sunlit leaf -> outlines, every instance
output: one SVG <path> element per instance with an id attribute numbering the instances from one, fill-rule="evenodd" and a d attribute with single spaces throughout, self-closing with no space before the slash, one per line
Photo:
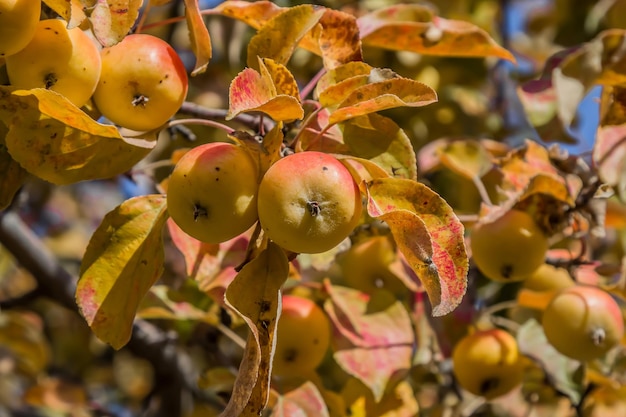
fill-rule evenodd
<path id="1" fill-rule="evenodd" d="M 626 124 L 619 125 L 599 126 L 593 152 L 593 160 L 598 168 L 598 172 L 602 180 L 609 185 L 616 187 L 617 192 L 623 202 L 626 200 Z"/>
<path id="2" fill-rule="evenodd" d="M 472 140 L 463 140 L 461 141 L 453 141 L 442 149 L 439 156 L 442 164 L 457 173 L 469 179 L 477 178 L 481 177 L 491 170 L 493 164 L 490 156 L 487 151 L 479 142 Z"/>
<path id="3" fill-rule="evenodd" d="M 249 68 L 259 69 L 259 64 L 258 58 L 270 58 L 280 64 L 286 64 L 293 53 L 298 43 L 304 36 L 319 20 L 324 12 L 324 8 L 319 8 L 313 5 L 307 4 L 292 7 L 281 13 L 273 17 L 268 21 L 259 29 L 258 33 L 251 38 L 248 44 L 247 55 L 247 64 Z"/>
<path id="4" fill-rule="evenodd" d="M 526 188 L 533 177 L 539 174 L 548 174 L 558 176 L 559 174 L 556 168 L 551 162 L 548 150 L 544 147 L 534 142 L 527 140 L 524 146 L 515 149 L 505 156 L 497 161 L 503 175 L 502 188 L 511 191 L 520 191 Z"/>
<path id="5" fill-rule="evenodd" d="M 106 215 L 92 236 L 81 265 L 80 276 L 76 291 L 76 300 L 82 314 L 96 336 L 103 341 L 118 349 L 127 343 L 131 335 L 133 322 L 139 303 L 143 297 L 160 276 L 163 270 L 164 255 L 162 237 L 162 230 L 167 218 L 166 199 L 164 195 L 146 195 L 127 200 Z"/>
<path id="6" fill-rule="evenodd" d="M 270 1 L 257 1 L 253 2 L 245 1 L 232 0 L 230 1 L 225 1 L 217 6 L 213 11 L 220 13 L 225 16 L 237 19 L 242 21 L 256 29 L 260 28 L 271 19 L 286 10 Z"/>
<path id="7" fill-rule="evenodd" d="M 323 60 L 324 68 L 331 69 L 349 62 L 362 60 L 361 42 L 359 35 L 359 29 L 354 16 L 350 14 L 337 10 L 326 8 L 317 25 L 302 39 L 301 46 L 316 54 L 321 56 Z"/>
<path id="8" fill-rule="evenodd" d="M 240 72 L 231 83 L 229 91 L 229 111 L 226 119 L 231 119 L 243 112 L 257 111 L 265 113 L 277 121 L 289 121 L 303 118 L 304 113 L 298 97 L 281 93 L 285 91 L 293 93 L 294 89 L 292 85 L 295 81 L 288 70 L 283 66 L 272 62 L 270 69 L 266 67 L 265 60 L 259 60 L 260 72 L 248 67 Z M 279 82 L 278 86 L 274 84 L 274 77 Z"/>
<path id="9" fill-rule="evenodd" d="M 59 94 L 45 89 L 21 90 L 10 92 L 0 86 L 0 117 L 9 127 L 9 132 L 6 137 L 6 144 L 10 154 L 22 167 L 34 175 L 55 184 L 65 184 L 94 179 L 110 178 L 129 170 L 149 153 L 157 141 L 122 138 L 114 126 L 99 124 Z"/>
<path id="10" fill-rule="evenodd" d="M 70 29 L 79 26 L 87 17 L 84 11 L 84 7 L 89 6 L 91 2 L 86 0 L 44 0 L 43 2 L 61 17 L 68 22 L 68 28 Z"/>
<path id="11" fill-rule="evenodd" d="M 327 86 L 319 95 L 319 101 L 322 106 L 331 108 L 337 106 L 347 98 L 357 89 L 368 84 L 370 81 L 370 74 L 369 73 L 357 75 L 342 80 L 334 84 Z"/>
<path id="12" fill-rule="evenodd" d="M 324 399 L 315 385 L 311 381 L 307 381 L 302 385 L 295 389 L 290 391 L 286 394 L 279 397 L 276 405 L 272 410 L 271 417 L 290 417 L 294 416 L 305 417 L 328 417 L 329 413 L 326 405 Z"/>
<path id="13" fill-rule="evenodd" d="M 465 57 L 482 57 L 493 56 L 515 62 L 513 55 L 494 41 L 489 34 L 477 26 L 466 21 L 444 19 L 435 15 L 431 8 L 423 5 L 413 4 L 399 4 L 380 9 L 360 17 L 358 23 L 361 33 L 362 41 L 364 45 L 396 50 L 411 51 L 426 55 L 456 56 Z"/>
<path id="14" fill-rule="evenodd" d="M 378 309 L 374 312 L 369 311 L 374 300 L 368 295 L 357 290 L 345 287 L 332 286 L 329 281 L 325 281 L 325 288 L 329 296 L 324 305 L 336 332 L 340 334 L 343 340 L 335 338 L 333 342 L 335 348 L 334 357 L 338 364 L 348 373 L 359 379 L 370 388 L 376 401 L 381 400 L 391 376 L 396 372 L 410 368 L 414 341 L 414 335 L 410 318 L 401 302 L 394 300 L 384 300 L 383 308 Z M 370 366 L 363 366 L 366 362 Z"/>
<path id="15" fill-rule="evenodd" d="M 320 97 L 322 92 L 332 86 L 350 78 L 366 75 L 369 76 L 373 68 L 367 63 L 359 61 L 354 61 L 336 67 L 326 72 L 317 83 L 315 91 L 317 97 Z M 344 100 L 342 99 L 336 102 L 337 104 Z"/>
<path id="16" fill-rule="evenodd" d="M 385 170 L 391 176 L 417 180 L 417 167 L 415 151 L 410 140 L 404 131 L 392 119 L 373 113 L 348 120 L 342 126 L 344 142 L 349 148 L 348 154 L 372 161 Z"/>
<path id="17" fill-rule="evenodd" d="M 288 277 L 289 271 L 288 260 L 283 250 L 271 242 L 266 249 L 244 266 L 227 289 L 225 297 L 227 304 L 242 317 L 251 329 L 231 398 L 222 416 L 258 416 L 268 403 L 272 361 L 275 347 L 276 326 L 281 308 L 280 288 Z"/>
<path id="18" fill-rule="evenodd" d="M 368 212 L 371 216 L 387 222 L 400 250 L 423 284 L 433 307 L 433 315 L 438 316 L 450 313 L 461 301 L 467 287 L 468 260 L 464 242 L 464 227 L 448 204 L 431 189 L 420 183 L 412 180 L 393 178 L 373 180 L 367 184 L 368 198 Z"/>
<path id="19" fill-rule="evenodd" d="M 0 121 L 0 171 L 2 174 L 0 177 L 0 210 L 5 209 L 12 201 L 16 193 L 28 178 L 31 175 L 25 170 L 13 159 L 9 153 L 5 142 L 5 138 L 8 132 L 8 128 Z"/>
<path id="20" fill-rule="evenodd" d="M 584 386 L 583 382 L 584 374 L 583 366 L 581 362 L 570 359 L 560 354 L 551 346 L 547 340 L 540 323 L 533 319 L 529 319 L 518 329 L 517 336 L 520 352 L 536 360 L 545 370 L 547 375 L 550 375 L 551 381 L 558 390 L 568 396 L 574 405 L 580 402 L 584 390 Z"/>
<path id="21" fill-rule="evenodd" d="M 185 0 L 185 16 L 188 28 L 192 51 L 194 52 L 196 59 L 195 65 L 191 75 L 194 76 L 199 74 L 205 72 L 212 54 L 212 48 L 210 36 L 200 11 L 198 0 Z"/>
<path id="22" fill-rule="evenodd" d="M 332 112 L 330 118 L 329 123 L 334 124 L 359 116 L 388 109 L 402 106 L 415 107 L 420 107 L 433 103 L 437 101 L 437 95 L 431 88 L 419 82 L 403 78 L 394 78 L 385 81 L 368 84 L 356 89 L 344 100 L 340 104 L 338 109 Z"/>
<path id="23" fill-rule="evenodd" d="M 139 15 L 139 10 L 144 0 L 96 0 L 96 3 L 91 10 L 89 17 L 96 38 L 102 46 L 107 47 L 115 45 L 123 39 L 130 31 Z"/>

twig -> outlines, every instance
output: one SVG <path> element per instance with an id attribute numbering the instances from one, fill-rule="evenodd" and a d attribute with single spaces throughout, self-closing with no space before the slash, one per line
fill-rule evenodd
<path id="1" fill-rule="evenodd" d="M 225 120 L 228 114 L 228 109 L 212 109 L 204 107 L 192 102 L 186 101 L 181 105 L 180 113 L 188 114 L 195 117 L 207 119 L 214 119 Z M 244 113 L 237 115 L 231 120 L 238 123 L 255 131 L 259 131 L 260 117 Z M 267 132 L 273 128 L 274 124 L 272 120 L 268 118 L 264 118 L 263 121 L 264 130 Z"/>
<path id="2" fill-rule="evenodd" d="M 208 396 L 197 387 L 197 369 L 186 352 L 177 347 L 174 340 L 153 324 L 137 318 L 133 326 L 133 333 L 127 347 L 132 353 L 149 361 L 152 365 L 158 378 L 162 381 L 167 381 L 168 385 L 179 384 L 179 395 L 161 398 L 161 409 L 159 415 L 179 415 L 184 391 L 192 393 L 203 400 L 219 408 L 224 406 L 221 399 Z M 68 309 L 78 314 L 78 308 L 74 297 L 77 279 L 61 266 L 54 256 L 20 218 L 16 213 L 3 210 L 0 214 L 0 242 L 26 270 L 30 272 L 36 280 L 41 292 Z"/>

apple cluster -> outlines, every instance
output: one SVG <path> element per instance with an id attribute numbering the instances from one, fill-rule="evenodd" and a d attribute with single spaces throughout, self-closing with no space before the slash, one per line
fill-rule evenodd
<path id="1" fill-rule="evenodd" d="M 209 243 L 221 243 L 246 231 L 258 221 L 268 237 L 286 250 L 296 253 L 318 253 L 332 249 L 349 235 L 361 219 L 362 202 L 359 189 L 347 168 L 336 158 L 326 153 L 310 151 L 297 152 L 279 159 L 262 176 L 258 164 L 249 151 L 241 146 L 224 142 L 202 144 L 190 150 L 178 161 L 169 179 L 167 198 L 169 214 L 181 229 L 198 240 Z"/>
<path id="2" fill-rule="evenodd" d="M 131 34 L 113 46 L 102 48 L 96 40 L 80 27 L 68 28 L 68 23 L 61 19 L 40 19 L 41 2 L 32 0 L 0 0 L 0 60 L 4 57 L 9 83 L 18 89 L 44 88 L 61 94 L 77 107 L 84 107 L 91 99 L 103 117 L 122 127 L 139 131 L 155 130 L 166 123 L 179 109 L 187 94 L 188 80 L 185 68 L 180 58 L 169 44 L 161 39 L 147 34 Z"/>

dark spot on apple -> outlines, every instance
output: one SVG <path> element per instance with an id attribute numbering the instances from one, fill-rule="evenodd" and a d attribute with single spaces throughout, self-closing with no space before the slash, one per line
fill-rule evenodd
<path id="1" fill-rule="evenodd" d="M 213 168 L 216 170 L 214 171 L 220 171 L 220 167 L 215 166 L 217 167 Z"/>
<path id="2" fill-rule="evenodd" d="M 298 355 L 298 353 L 297 349 L 293 348 L 288 348 L 290 349 L 286 349 L 284 355 L 284 360 L 287 362 L 294 362 L 296 359 Z"/>
<path id="3" fill-rule="evenodd" d="M 145 259 L 142 259 L 141 262 L 142 265 L 146 266 L 148 263 L 149 262 Z"/>
<path id="4" fill-rule="evenodd" d="M 323 171 L 327 171 L 328 169 L 328 167 L 324 166 L 322 168 Z"/>

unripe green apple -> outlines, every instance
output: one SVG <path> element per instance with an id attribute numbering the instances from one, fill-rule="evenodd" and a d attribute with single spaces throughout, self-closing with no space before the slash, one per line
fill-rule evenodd
<path id="1" fill-rule="evenodd" d="M 282 295 L 282 311 L 277 326 L 276 346 L 273 363 L 273 374 L 282 377 L 302 376 L 315 370 L 322 361 L 330 344 L 330 321 L 322 309 L 310 299 L 293 295 Z"/>
<path id="2" fill-rule="evenodd" d="M 0 0 L 0 58 L 15 54 L 25 47 L 33 38 L 40 16 L 41 2 L 34 0 Z"/>
<path id="3" fill-rule="evenodd" d="M 221 243 L 242 233 L 252 226 L 257 219 L 257 209 L 256 202 L 258 187 L 258 166 L 244 148 L 230 143 L 217 142 L 200 145 L 187 152 L 177 163 L 172 173 L 167 186 L 167 201 L 169 214 L 173 220 L 184 232 L 201 241 L 208 243 Z"/>
<path id="4" fill-rule="evenodd" d="M 188 88 L 188 79 L 184 65 L 174 49 L 164 40 L 148 34 L 134 34 L 126 36 L 119 44 L 102 49 L 102 73 L 93 97 L 95 103 L 101 114 L 119 126 L 138 131 L 146 131 L 158 128 L 164 124 L 178 111 L 186 96 Z"/>
<path id="5" fill-rule="evenodd" d="M 91 97 L 95 89 L 100 75 L 101 63 L 99 51 L 92 39 L 78 28 L 68 29 L 65 21 L 58 19 L 38 21 L 34 36 L 27 46 L 17 53 L 6 58 L 6 64 L 9 80 L 12 85 L 20 89 L 45 88 L 60 93 L 78 107 L 82 107 Z"/>
<path id="6" fill-rule="evenodd" d="M 329 250 L 348 237 L 360 220 L 362 205 L 359 189 L 349 172 L 336 158 L 325 153 L 312 151 L 305 151 L 286 156 L 275 163 L 268 169 L 261 181 L 259 188 L 258 207 L 260 224 L 271 239 L 283 248 L 296 253 L 317 253 Z"/>
<path id="7" fill-rule="evenodd" d="M 624 320 L 619 305 L 608 293 L 597 287 L 581 285 L 566 288 L 553 297 L 543 313 L 542 323 L 547 340 L 555 349 L 564 355 L 580 361 L 587 361 L 603 357 L 608 351 L 619 344 L 624 334 Z"/>
<path id="8" fill-rule="evenodd" d="M 519 353 L 517 342 L 513 336 L 504 330 L 500 329 L 491 329 L 487 330 L 479 330 L 462 338 L 454 347 L 452 359 L 453 365 L 453 372 L 460 386 L 472 393 L 488 399 L 492 399 L 505 394 L 521 384 L 523 377 L 523 358 Z"/>
<path id="9" fill-rule="evenodd" d="M 491 223 L 478 224 L 472 229 L 470 237 L 470 246 L 473 260 L 481 272 L 487 277 L 495 281 L 506 282 L 518 281 L 526 278 L 544 263 L 546 254 L 549 246 L 547 237 L 531 216 L 525 212 L 513 209 L 509 211 Z"/>

